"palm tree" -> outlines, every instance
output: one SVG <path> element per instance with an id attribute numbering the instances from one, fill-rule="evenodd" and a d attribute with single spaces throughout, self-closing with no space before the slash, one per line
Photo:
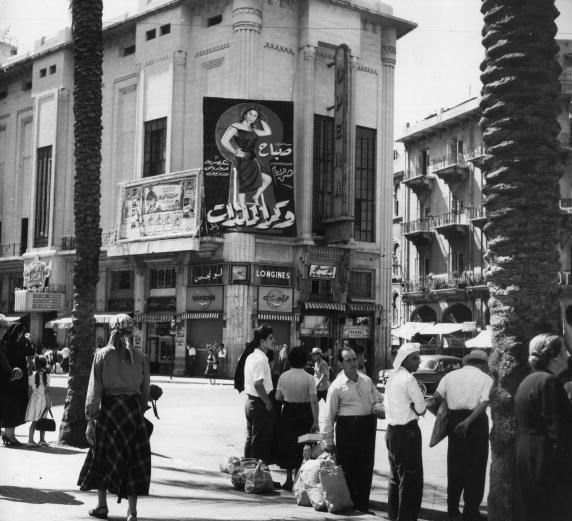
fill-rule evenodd
<path id="1" fill-rule="evenodd" d="M 495 382 L 491 396 L 492 415 L 490 492 L 488 502 L 490 521 L 510 521 L 512 505 L 512 462 L 515 431 L 513 400 L 518 385 L 527 373 L 527 342 L 541 330 L 561 331 L 556 276 L 559 269 L 559 252 L 558 180 L 562 173 L 558 141 L 559 127 L 557 122 L 560 68 L 555 58 L 558 48 L 555 42 L 557 11 L 552 0 L 483 0 L 481 11 L 484 16 L 483 43 L 487 53 L 481 66 L 483 87 L 481 105 L 482 113 L 481 126 L 487 150 L 485 166 L 487 223 L 484 230 L 488 240 L 487 258 L 489 265 L 487 270 L 494 349 L 490 364 Z"/>
<path id="2" fill-rule="evenodd" d="M 59 435 L 61 443 L 79 447 L 86 447 L 84 406 L 94 349 L 94 317 L 97 283 L 99 279 L 99 257 L 101 245 L 100 211 L 102 108 L 102 0 L 71 0 L 74 68 L 74 147 L 75 165 L 74 193 L 75 241 L 76 251 L 73 280 L 74 288 L 73 319 L 70 355 L 70 374 L 64 412 Z"/>

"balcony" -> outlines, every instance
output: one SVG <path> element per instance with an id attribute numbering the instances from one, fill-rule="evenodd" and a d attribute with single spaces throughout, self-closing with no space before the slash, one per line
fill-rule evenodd
<path id="1" fill-rule="evenodd" d="M 466 213 L 468 221 L 476 227 L 482 230 L 487 221 L 486 210 L 484 206 L 480 206 L 478 207 L 465 207 L 464 212 Z"/>
<path id="2" fill-rule="evenodd" d="M 462 153 L 455 153 L 453 154 L 448 154 L 439 158 L 432 160 L 432 173 L 438 176 L 446 182 L 450 187 L 455 184 L 463 180 L 468 176 L 469 168 Z"/>
<path id="3" fill-rule="evenodd" d="M 469 150 L 465 157 L 465 161 L 469 163 L 473 163 L 475 165 L 480 168 L 483 166 L 484 161 L 486 157 L 485 150 L 485 144 L 480 145 L 476 146 Z"/>
<path id="4" fill-rule="evenodd" d="M 427 218 L 428 219 L 420 219 L 413 221 L 406 222 L 401 224 L 401 233 L 405 238 L 411 242 L 417 247 L 419 247 L 431 244 L 435 236 L 434 235 L 431 224 L 431 219 Z"/>
<path id="5" fill-rule="evenodd" d="M 23 254 L 19 243 L 2 243 L 0 246 L 0 258 L 19 257 Z"/>
<path id="6" fill-rule="evenodd" d="M 467 233 L 469 228 L 467 215 L 463 210 L 462 212 L 456 211 L 452 211 L 441 214 L 432 217 L 433 226 L 437 232 L 444 236 L 449 242 L 463 236 Z"/>
<path id="7" fill-rule="evenodd" d="M 409 188 L 420 198 L 428 194 L 432 191 L 435 181 L 435 177 L 430 174 L 422 174 L 420 169 L 408 169 L 405 173 L 402 183 Z"/>

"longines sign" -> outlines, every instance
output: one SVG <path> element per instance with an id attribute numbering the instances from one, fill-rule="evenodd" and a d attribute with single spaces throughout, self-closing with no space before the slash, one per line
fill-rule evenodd
<path id="1" fill-rule="evenodd" d="M 294 275 L 294 268 L 285 266 L 277 266 L 261 264 L 254 264 L 254 275 L 253 284 L 260 285 L 268 285 L 291 286 L 293 285 Z"/>

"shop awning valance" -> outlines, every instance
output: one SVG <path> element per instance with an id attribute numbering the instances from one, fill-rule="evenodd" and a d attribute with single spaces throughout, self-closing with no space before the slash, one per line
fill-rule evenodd
<path id="1" fill-rule="evenodd" d="M 422 330 L 421 335 L 445 335 L 455 333 L 460 331 L 464 328 L 462 323 L 449 323 L 445 322 L 443 323 L 437 323 L 428 326 Z"/>
<path id="2" fill-rule="evenodd" d="M 322 310 L 337 311 L 346 312 L 346 304 L 341 303 L 323 302 L 305 302 L 305 310 Z"/>
<path id="3" fill-rule="evenodd" d="M 176 315 L 173 313 L 169 313 L 165 312 L 163 313 L 139 313 L 134 315 L 134 320 L 138 322 L 141 321 L 158 323 L 156 322 L 169 322 Z"/>
<path id="4" fill-rule="evenodd" d="M 276 313 L 258 313 L 258 320 L 281 321 L 299 321 L 299 314 L 283 313 L 282 314 Z"/>
<path id="5" fill-rule="evenodd" d="M 371 303 L 349 303 L 347 305 L 348 311 L 355 312 L 381 312 L 384 306 Z"/>
<path id="6" fill-rule="evenodd" d="M 26 314 L 19 315 L 15 315 L 9 314 L 11 315 L 0 314 L 0 326 L 8 326 L 15 322 L 18 322 L 23 319 L 26 315 Z"/>
<path id="7" fill-rule="evenodd" d="M 72 326 L 72 316 L 65 316 L 46 322 L 44 328 L 60 329 L 70 329 Z M 121 312 L 106 312 L 102 313 L 98 313 L 94 314 L 95 324 L 109 324 L 113 322 L 115 318 L 119 315 L 124 315 L 127 313 Z"/>
<path id="8" fill-rule="evenodd" d="M 189 319 L 193 320 L 206 319 L 221 319 L 221 312 L 187 312 L 181 314 L 180 317 L 182 319 Z"/>
<path id="9" fill-rule="evenodd" d="M 407 322 L 391 330 L 391 335 L 397 337 L 409 340 L 417 333 L 423 334 L 424 329 L 428 327 L 433 325 L 433 322 Z"/>

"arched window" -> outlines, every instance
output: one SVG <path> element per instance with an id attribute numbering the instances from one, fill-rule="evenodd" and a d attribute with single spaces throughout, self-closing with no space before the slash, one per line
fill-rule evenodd
<path id="1" fill-rule="evenodd" d="M 472 313 L 470 309 L 466 306 L 462 304 L 456 304 L 448 308 L 447 308 L 443 314 L 443 322 L 447 322 L 460 323 L 465 322 L 472 321 Z"/>
<path id="2" fill-rule="evenodd" d="M 437 318 L 436 311 L 428 306 L 421 306 L 414 311 L 411 316 L 411 321 L 426 322 L 436 322 Z"/>

